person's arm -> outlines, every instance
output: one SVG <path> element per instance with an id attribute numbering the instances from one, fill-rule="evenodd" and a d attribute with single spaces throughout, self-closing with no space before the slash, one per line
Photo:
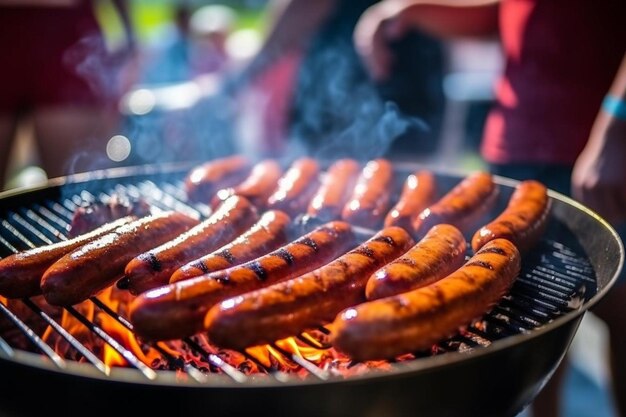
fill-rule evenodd
<path id="1" fill-rule="evenodd" d="M 382 80 L 389 77 L 393 58 L 390 48 L 390 43 L 401 38 L 412 29 L 418 29 L 433 36 L 444 39 L 463 37 L 480 37 L 495 36 L 498 31 L 498 0 L 385 0 L 369 8 L 362 16 L 358 23 L 354 33 L 355 47 L 372 75 L 376 79 Z"/>
<path id="2" fill-rule="evenodd" d="M 128 51 L 134 51 L 136 48 L 136 41 L 135 32 L 133 28 L 131 20 L 129 7 L 128 0 L 111 0 L 116 9 L 125 32 Z"/>
<path id="3" fill-rule="evenodd" d="M 607 220 L 616 223 L 626 221 L 626 55 L 625 55 L 614 81 L 595 120 L 589 139 L 583 151 L 577 159 L 572 176 L 572 193 L 573 197 L 597 212 Z"/>
<path id="4" fill-rule="evenodd" d="M 245 73 L 252 77 L 261 71 L 283 54 L 299 49 L 308 43 L 324 21 L 331 14 L 337 0 L 272 0 L 269 5 L 269 21 L 268 30 L 263 44 L 260 50 L 247 66 Z"/>

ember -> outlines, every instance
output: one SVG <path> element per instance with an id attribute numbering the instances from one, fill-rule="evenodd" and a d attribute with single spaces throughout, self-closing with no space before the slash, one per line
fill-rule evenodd
<path id="1" fill-rule="evenodd" d="M 322 328 L 277 341 L 270 345 L 263 345 L 249 348 L 242 352 L 219 348 L 211 344 L 203 333 L 186 339 L 148 344 L 138 339 L 132 331 L 132 325 L 123 317 L 133 296 L 114 287 L 110 287 L 94 298 L 63 311 L 59 324 L 64 328 L 108 367 L 134 367 L 125 357 L 124 351 L 128 351 L 142 363 L 156 370 L 184 371 L 193 368 L 205 373 L 224 373 L 226 367 L 231 367 L 245 375 L 266 375 L 270 373 L 289 373 L 299 378 L 306 378 L 312 371 L 347 376 L 359 374 L 375 368 L 381 370 L 390 369 L 388 361 L 372 361 L 355 364 L 349 357 L 338 352 L 329 345 L 328 338 L 330 334 L 328 329 Z M 67 340 L 57 334 L 54 328 L 48 327 L 42 339 L 52 345 L 57 353 L 66 359 L 78 361 L 86 360 Z M 72 311 L 100 328 L 110 337 L 119 343 L 124 350 L 111 346 L 100 338 L 78 318 L 70 312 Z M 414 359 L 414 355 L 403 355 L 398 361 Z M 216 361 L 218 357 L 222 362 Z"/>

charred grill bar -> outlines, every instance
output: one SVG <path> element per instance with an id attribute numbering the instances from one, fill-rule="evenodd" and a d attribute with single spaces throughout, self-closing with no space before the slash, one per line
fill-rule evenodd
<path id="1" fill-rule="evenodd" d="M 86 367 L 92 367 L 105 381 L 128 382 L 129 378 L 141 385 L 215 388 L 225 380 L 213 374 L 222 374 L 236 386 L 282 386 L 289 388 L 303 380 L 309 383 L 332 385 L 347 381 L 348 392 L 367 382 L 368 377 L 392 376 L 405 366 L 414 366 L 426 360 L 425 374 L 442 365 L 448 368 L 465 360 L 463 355 L 454 355 L 450 365 L 444 353 L 465 352 L 476 353 L 502 339 L 519 339 L 562 317 L 581 314 L 598 291 L 606 288 L 611 277 L 603 277 L 616 272 L 617 264 L 607 266 L 607 271 L 598 271 L 598 266 L 593 264 L 564 220 L 551 221 L 551 228 L 540 244 L 523 262 L 522 271 L 511 292 L 482 320 L 474 324 L 455 337 L 439 344 L 430 351 L 409 354 L 388 363 L 384 369 L 376 366 L 352 376 L 349 370 L 360 364 L 350 361 L 340 370 L 331 359 L 315 363 L 274 343 L 269 347 L 290 365 L 285 369 L 268 366 L 246 351 L 236 353 L 242 360 L 233 362 L 232 356 L 208 345 L 194 336 L 179 342 L 186 350 L 179 355 L 169 347 L 157 342 L 150 346 L 162 357 L 155 363 L 146 363 L 113 335 L 73 306 L 64 309 L 94 335 L 124 358 L 129 368 L 124 370 L 124 378 L 102 360 L 92 347 L 83 343 L 31 299 L 19 300 L 43 325 L 48 327 L 73 350 L 74 357 L 80 359 L 79 372 Z M 52 185 L 41 189 L 7 196 L 0 200 L 0 257 L 29 248 L 51 243 L 65 238 L 74 210 L 84 202 L 103 201 L 116 194 L 145 199 L 157 209 L 181 211 L 197 218 L 204 218 L 211 212 L 207 205 L 189 203 L 182 189 L 182 176 L 186 171 L 176 170 L 167 176 L 151 173 L 75 182 L 64 187 Z M 46 372 L 50 372 L 49 363 L 62 375 L 76 364 L 56 351 L 53 344 L 48 341 L 15 311 L 0 303 L 0 320 L 9 323 L 29 341 L 31 350 L 41 356 Z M 22 349 L 11 344 L 8 337 L 0 332 L 0 359 L 12 366 L 25 354 Z M 132 326 L 123 315 L 95 296 L 88 303 L 132 332 Z M 322 341 L 303 333 L 297 336 L 298 343 L 319 350 L 333 349 Z M 615 256 L 622 255 L 620 243 L 610 242 Z M 187 361 L 183 354 L 188 352 L 201 361 Z M 393 406 L 387 406 L 387 415 L 398 415 Z M 331 415 L 345 415 L 342 406 L 337 408 Z M 508 405 L 519 412 L 524 400 L 520 403 Z M 552 353 L 557 362 L 565 352 Z M 328 334 L 329 330 L 320 327 L 319 335 Z M 547 363 L 547 369 L 555 367 L 557 363 Z M 254 364 L 254 372 L 250 371 L 248 363 Z M 27 353 L 29 364 L 34 359 Z M 524 399 L 533 395 L 526 391 Z M 311 415 L 319 411 L 312 407 Z M 566 337 L 564 347 L 570 344 Z M 448 181 L 458 181 L 455 176 Z M 316 389 L 310 388 L 312 396 Z"/>

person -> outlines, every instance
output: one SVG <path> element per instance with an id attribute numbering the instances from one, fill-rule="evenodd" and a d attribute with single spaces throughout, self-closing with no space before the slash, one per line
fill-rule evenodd
<path id="1" fill-rule="evenodd" d="M 584 0 L 444 0 L 420 1 L 387 0 L 365 11 L 353 35 L 356 48 L 372 76 L 377 79 L 384 79 L 393 75 L 391 64 L 395 58 L 388 45 L 415 27 L 444 40 L 463 36 L 500 36 L 506 64 L 504 72 L 495 89 L 496 102 L 485 123 L 481 147 L 482 155 L 494 174 L 520 179 L 537 179 L 556 191 L 571 195 L 604 217 L 626 236 L 626 115 L 626 24 L 626 2 L 615 0 L 591 2 Z M 626 341 L 622 333 L 626 325 L 626 285 L 623 271 L 616 285 L 592 311 L 608 325 L 613 397 L 620 415 L 626 416 Z M 559 399 L 562 371 L 556 373 L 533 403 L 534 417 L 559 416 Z"/>
<path id="2" fill-rule="evenodd" d="M 117 101 L 123 91 L 132 81 L 131 77 L 125 80 L 122 69 L 131 66 L 134 44 L 126 2 L 119 0 L 114 1 L 126 32 L 126 43 L 116 51 L 109 50 L 94 10 L 95 3 L 88 0 L 0 0 L 0 43 L 3 49 L 3 60 L 0 71 L 0 190 L 5 183 L 10 152 L 14 143 L 18 124 L 28 118 L 32 121 L 35 139 L 41 166 L 49 178 L 107 166 L 111 162 L 106 156 L 106 139 L 110 138 L 118 125 Z"/>
<path id="3" fill-rule="evenodd" d="M 272 153 L 281 148 L 284 153 L 301 152 L 321 158 L 335 158 L 341 155 L 365 159 L 391 153 L 402 155 L 417 151 L 426 154 L 434 150 L 441 125 L 444 105 L 443 82 L 444 52 L 440 42 L 423 33 L 413 33 L 410 39 L 398 43 L 394 48 L 405 51 L 396 72 L 403 74 L 387 82 L 377 84 L 371 81 L 357 55 L 351 39 L 354 27 L 360 16 L 376 0 L 324 0 L 313 2 L 302 0 L 270 1 L 268 32 L 259 52 L 245 68 L 244 73 L 253 80 L 251 89 L 243 94 L 250 100 L 240 108 L 251 108 L 252 118 L 258 118 L 262 109 L 268 109 L 265 137 L 247 140 L 251 146 L 268 143 L 266 151 Z"/>

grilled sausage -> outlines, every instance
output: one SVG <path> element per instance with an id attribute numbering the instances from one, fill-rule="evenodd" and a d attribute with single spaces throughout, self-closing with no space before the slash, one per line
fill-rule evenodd
<path id="1" fill-rule="evenodd" d="M 185 190 L 190 200 L 197 202 L 210 203 L 215 193 L 220 189 L 232 186 L 241 182 L 247 175 L 250 169 L 250 162 L 245 156 L 235 155 L 216 159 L 205 163 L 192 169 L 185 179 Z"/>
<path id="2" fill-rule="evenodd" d="M 456 226 L 464 233 L 472 232 L 476 224 L 495 204 L 499 191 L 490 174 L 485 172 L 476 172 L 466 177 L 439 200 L 419 214 L 413 225 L 415 236 L 421 239 L 435 224 L 446 223 Z"/>
<path id="3" fill-rule="evenodd" d="M 509 241 L 502 239 L 497 239 L 488 243 L 458 270 L 447 277 L 431 285 L 394 296 L 364 303 L 341 312 L 334 321 L 332 339 L 334 346 L 356 360 L 387 359 L 401 354 L 430 348 L 433 344 L 452 336 L 463 326 L 467 325 L 488 312 L 510 288 L 520 271 L 520 255 L 516 247 Z"/>
<path id="4" fill-rule="evenodd" d="M 254 223 L 258 218 L 257 212 L 247 199 L 237 196 L 233 196 L 226 201 L 207 219 L 174 239 L 156 247 L 152 246 L 149 250 L 137 256 L 129 262 L 124 271 L 126 288 L 135 295 L 153 288 L 167 284 L 172 274 L 177 268 L 214 250 L 231 241 Z"/>
<path id="5" fill-rule="evenodd" d="M 542 183 L 532 180 L 520 182 L 513 193 L 505 210 L 494 220 L 477 231 L 474 235 L 471 242 L 473 250 L 477 251 L 489 241 L 498 238 L 504 238 L 513 242 L 518 248 L 523 253 L 536 244 L 545 230 L 548 216 L 551 206 L 551 201 L 548 196 L 546 187 Z"/>
<path id="6" fill-rule="evenodd" d="M 114 194 L 106 201 L 91 202 L 80 206 L 73 213 L 68 234 L 69 239 L 80 235 L 85 234 L 103 225 L 124 217 L 131 216 L 137 218 L 149 215 L 151 207 L 143 198 L 131 198 L 126 195 Z"/>
<path id="7" fill-rule="evenodd" d="M 358 179 L 352 195 L 342 210 L 342 219 L 352 224 L 363 227 L 376 228 L 381 224 L 389 205 L 393 180 L 393 169 L 391 163 L 384 159 L 377 159 L 367 163 L 363 169 Z"/>
<path id="8" fill-rule="evenodd" d="M 241 183 L 231 187 L 223 188 L 217 191 L 211 205 L 217 207 L 230 196 L 237 195 L 247 198 L 257 209 L 263 209 L 270 195 L 274 190 L 278 181 L 282 174 L 282 170 L 279 164 L 275 160 L 268 159 L 259 162 L 254 165 L 249 175 Z"/>
<path id="9" fill-rule="evenodd" d="M 210 341 L 222 347 L 241 349 L 254 345 L 271 342 L 284 337 L 290 336 L 333 319 L 338 312 L 345 308 L 364 301 L 364 287 L 369 275 L 382 266 L 404 253 L 414 243 L 408 232 L 401 228 L 391 227 L 381 231 L 372 238 L 353 250 L 334 261 L 316 270 L 296 278 L 225 300 L 211 308 L 204 319 Z"/>
<path id="10" fill-rule="evenodd" d="M 10 298 L 17 298 L 30 297 L 41 293 L 41 279 L 45 271 L 55 262 L 68 253 L 83 245 L 96 239 L 137 218 L 133 216 L 126 216 L 115 221 L 107 223 L 92 231 L 66 240 L 14 254 L 0 260 L 0 295 Z"/>
<path id="11" fill-rule="evenodd" d="M 385 227 L 394 226 L 402 227 L 409 231 L 412 230 L 412 225 L 418 214 L 434 202 L 436 195 L 436 182 L 434 174 L 430 171 L 426 170 L 420 170 L 408 176 L 403 186 L 402 192 L 397 202 L 387 215 L 384 222 Z"/>
<path id="12" fill-rule="evenodd" d="M 294 162 L 279 180 L 276 188 L 268 198 L 267 203 L 267 208 L 285 211 L 288 214 L 293 217 L 297 216 L 305 211 L 318 185 L 319 164 L 313 159 L 309 158 L 300 158 Z"/>
<path id="13" fill-rule="evenodd" d="M 359 165 L 354 159 L 342 159 L 333 163 L 328 169 L 319 188 L 313 197 L 308 207 L 306 214 L 323 222 L 339 219 L 343 208 L 348 198 L 352 193 L 356 180 L 359 174 Z"/>
<path id="14" fill-rule="evenodd" d="M 371 299 L 381 298 L 405 292 L 428 285 L 448 275 L 463 265 L 467 246 L 464 236 L 456 227 L 445 224 L 441 224 L 433 227 L 422 240 L 401 257 L 386 265 L 372 275 L 369 279 L 366 286 L 366 298 Z"/>
<path id="15" fill-rule="evenodd" d="M 283 245 L 287 240 L 287 231 L 290 221 L 290 217 L 281 211 L 273 210 L 264 213 L 258 222 L 236 239 L 212 253 L 195 260 L 177 269 L 170 278 L 169 282 L 172 283 L 185 280 L 238 265 L 261 256 Z"/>
<path id="16" fill-rule="evenodd" d="M 181 213 L 168 211 L 139 219 L 118 228 L 86 244 L 67 254 L 49 267 L 44 274 L 41 281 L 41 290 L 48 303 L 54 305 L 72 305 L 84 300 L 110 285 L 121 276 L 127 263 L 140 253 L 154 246 L 170 240 L 196 225 L 198 221 Z"/>
<path id="17" fill-rule="evenodd" d="M 136 333 L 148 339 L 157 340 L 173 339 L 191 335 L 203 329 L 203 320 L 206 313 L 214 304 L 226 298 L 237 295 L 303 274 L 327 263 L 350 248 L 354 243 L 354 236 L 350 226 L 344 222 L 331 222 L 314 230 L 301 238 L 265 256 L 238 266 L 177 283 L 142 294 L 134 300 L 130 307 L 130 317 Z"/>

